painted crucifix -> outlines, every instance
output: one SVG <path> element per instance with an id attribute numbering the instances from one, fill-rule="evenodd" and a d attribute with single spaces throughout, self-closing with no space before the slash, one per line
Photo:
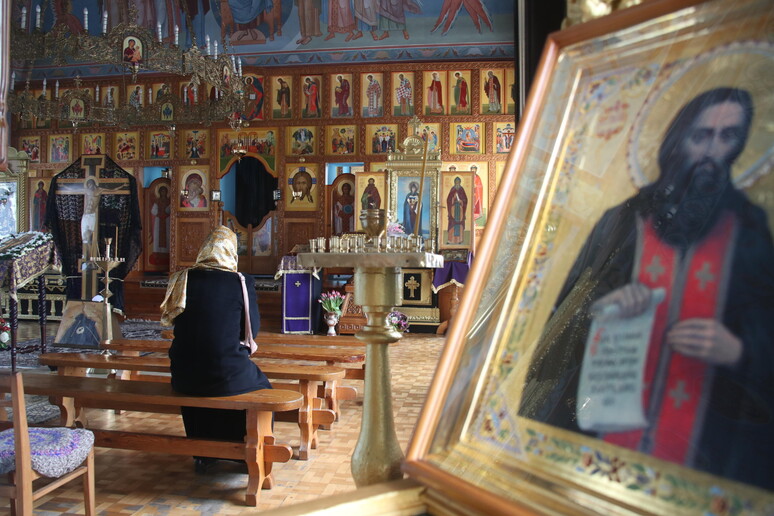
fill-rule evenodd
<path id="1" fill-rule="evenodd" d="M 85 178 L 58 179 L 56 195 L 83 195 L 83 211 L 80 230 L 82 253 L 80 268 L 82 276 L 81 299 L 90 300 L 98 293 L 97 273 L 98 269 L 91 261 L 91 257 L 99 257 L 99 210 L 101 195 L 127 195 L 131 194 L 129 180 L 122 178 L 100 178 L 98 171 L 104 169 L 105 163 L 105 155 L 90 155 L 82 157 L 81 165 L 85 173 Z M 117 246 L 118 242 L 113 243 Z"/>

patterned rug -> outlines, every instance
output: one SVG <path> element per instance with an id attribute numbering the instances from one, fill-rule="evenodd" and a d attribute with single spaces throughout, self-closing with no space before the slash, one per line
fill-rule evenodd
<path id="1" fill-rule="evenodd" d="M 161 330 L 168 329 L 159 323 L 161 322 L 135 319 L 128 319 L 121 324 L 121 335 L 125 338 L 138 339 L 161 340 Z M 40 367 L 38 361 L 38 351 L 34 351 L 30 353 L 17 354 L 17 367 L 22 368 L 36 368 Z M 55 335 L 47 335 L 47 352 L 84 352 L 83 348 L 63 347 L 59 347 L 53 346 Z M 0 351 L 0 367 L 5 368 L 10 367 L 10 349 L 4 349 Z M 34 345 L 39 343 L 39 339 L 33 339 L 20 342 L 18 346 L 22 347 Z"/>
<path id="2" fill-rule="evenodd" d="M 29 424 L 38 424 L 46 422 L 54 418 L 58 418 L 60 413 L 60 409 L 49 403 L 48 397 L 35 395 L 25 395 L 27 418 Z M 8 408 L 9 420 L 13 420 L 13 410 Z"/>

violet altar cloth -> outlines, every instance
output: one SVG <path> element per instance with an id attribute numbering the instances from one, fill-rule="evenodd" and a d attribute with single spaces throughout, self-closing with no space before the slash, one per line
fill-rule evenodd
<path id="1" fill-rule="evenodd" d="M 321 317 L 321 307 L 318 301 L 321 291 L 321 281 L 316 270 L 298 265 L 295 256 L 283 256 L 274 279 L 282 279 L 282 296 L 283 300 L 282 309 L 282 333 L 299 334 L 314 334 L 320 325 Z"/>

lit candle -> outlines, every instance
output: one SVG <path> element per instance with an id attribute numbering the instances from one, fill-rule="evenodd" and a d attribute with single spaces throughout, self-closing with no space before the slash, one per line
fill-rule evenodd
<path id="1" fill-rule="evenodd" d="M 206 55 L 211 55 L 211 43 L 209 35 L 206 35 L 205 42 L 206 40 Z"/>
<path id="2" fill-rule="evenodd" d="M 238 75 L 241 76 L 242 76 L 242 66 L 243 62 L 241 57 L 240 56 L 238 63 Z"/>
<path id="3" fill-rule="evenodd" d="M 83 12 L 84 25 L 84 29 L 87 33 L 88 31 L 88 8 L 84 7 Z"/>
<path id="4" fill-rule="evenodd" d="M 99 103 L 100 91 L 100 87 L 101 86 L 97 85 L 95 87 L 95 102 Z"/>
<path id="5" fill-rule="evenodd" d="M 36 9 L 36 29 L 41 30 L 42 25 L 42 21 L 41 6 L 37 4 Z"/>
<path id="6" fill-rule="evenodd" d="M 217 60 L 218 56 L 218 42 L 216 41 L 214 41 L 214 59 Z"/>
<path id="7" fill-rule="evenodd" d="M 188 90 L 187 86 L 184 86 L 183 88 L 184 104 L 187 105 L 188 103 Z"/>
<path id="8" fill-rule="evenodd" d="M 21 11 L 20 28 L 23 30 L 27 29 L 26 28 L 26 23 L 27 11 L 26 7 L 22 7 Z"/>
<path id="9" fill-rule="evenodd" d="M 43 91 L 42 93 L 45 98 L 46 94 L 46 89 L 47 81 L 45 77 L 44 76 L 43 83 L 43 88 L 42 86 Z"/>
<path id="10" fill-rule="evenodd" d="M 232 55 L 230 57 L 232 64 L 232 68 L 235 74 L 237 73 L 237 67 L 235 57 L 236 56 Z"/>
<path id="11" fill-rule="evenodd" d="M 157 22 L 156 28 L 157 30 L 157 39 L 160 44 L 162 41 L 162 27 L 160 22 Z"/>
<path id="12" fill-rule="evenodd" d="M 177 47 L 178 46 L 179 40 L 179 26 L 177 25 L 175 25 L 174 32 L 174 43 Z"/>
<path id="13" fill-rule="evenodd" d="M 106 9 L 103 13 L 102 20 L 102 31 L 103 35 L 107 33 L 108 17 L 108 12 Z"/>
<path id="14" fill-rule="evenodd" d="M 54 98 L 59 98 L 58 92 L 59 90 L 59 83 L 58 79 L 55 83 L 55 87 Z"/>

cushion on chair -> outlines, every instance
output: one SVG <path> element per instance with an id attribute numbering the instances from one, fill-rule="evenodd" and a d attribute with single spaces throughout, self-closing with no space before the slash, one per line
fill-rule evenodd
<path id="1" fill-rule="evenodd" d="M 59 477 L 75 469 L 82 464 L 87 457 L 94 444 L 94 436 L 91 431 L 83 429 L 73 429 L 61 427 L 55 428 L 36 428 L 29 428 L 32 469 L 44 476 L 54 478 Z M 0 474 L 4 474 L 15 470 L 15 458 L 14 433 L 13 428 L 0 432 Z"/>

